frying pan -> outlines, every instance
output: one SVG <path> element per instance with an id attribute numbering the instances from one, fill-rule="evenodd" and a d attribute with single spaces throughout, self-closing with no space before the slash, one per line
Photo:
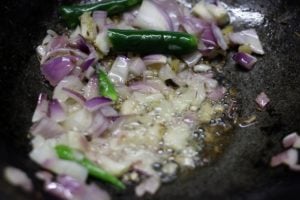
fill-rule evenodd
<path id="1" fill-rule="evenodd" d="M 247 28 L 254 28 L 258 31 L 267 55 L 259 57 L 259 61 L 252 72 L 244 72 L 234 65 L 229 56 L 224 71 L 225 75 L 238 90 L 239 110 L 241 116 L 257 115 L 259 123 L 246 129 L 236 127 L 233 134 L 232 140 L 222 156 L 207 166 L 195 170 L 190 174 L 178 178 L 174 183 L 163 186 L 155 196 L 147 196 L 143 199 L 173 199 L 250 199 L 259 200 L 272 199 L 299 199 L 300 183 L 300 173 L 292 172 L 284 167 L 272 169 L 268 166 L 271 156 L 281 151 L 280 141 L 288 132 L 300 130 L 300 65 L 300 37 L 296 33 L 300 33 L 300 7 L 298 1 L 278 0 L 226 0 L 225 2 L 232 8 L 232 12 L 237 11 L 234 22 L 238 29 Z M 1 4 L 0 11 L 1 15 L 0 22 L 0 64 L 1 68 L 0 81 L 1 106 L 0 111 L 0 157 L 0 172 L 8 164 L 22 169 L 32 177 L 35 185 L 35 191 L 28 194 L 8 184 L 1 175 L 0 184 L 0 199 L 54 199 L 51 195 L 44 193 L 42 189 L 42 183 L 34 178 L 34 172 L 38 170 L 38 166 L 28 159 L 27 155 L 30 149 L 27 133 L 31 123 L 31 117 L 35 107 L 37 97 L 39 92 L 50 92 L 50 88 L 43 80 L 40 74 L 37 60 L 35 56 L 35 48 L 41 41 L 49 27 L 57 30 L 63 28 L 59 25 L 55 25 L 57 20 L 55 12 L 59 1 L 51 0 L 20 0 L 16 1 L 4 0 Z M 254 98 L 262 91 L 266 91 L 272 101 L 266 112 L 259 112 L 255 110 Z M 123 193 L 112 192 L 114 199 L 127 200 L 136 199 L 132 188 Z M 242 22 L 244 17 L 249 21 Z"/>

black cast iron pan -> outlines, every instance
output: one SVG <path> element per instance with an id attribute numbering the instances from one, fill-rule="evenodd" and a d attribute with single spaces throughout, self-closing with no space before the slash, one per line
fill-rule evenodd
<path id="1" fill-rule="evenodd" d="M 235 22 L 238 28 L 251 27 L 257 29 L 267 54 L 259 58 L 259 62 L 251 72 L 244 72 L 240 70 L 229 59 L 224 69 L 226 77 L 235 85 L 239 92 L 240 114 L 245 116 L 256 113 L 258 117 L 259 123 L 246 129 L 236 128 L 231 143 L 222 156 L 206 167 L 195 170 L 191 175 L 179 178 L 175 183 L 163 186 L 155 196 L 148 196 L 143 199 L 169 200 L 182 199 L 244 199 L 249 200 L 300 199 L 300 173 L 291 172 L 285 166 L 274 169 L 269 168 L 268 163 L 271 156 L 281 151 L 280 141 L 284 135 L 292 131 L 300 131 L 300 36 L 300 10 L 299 1 L 285 0 L 270 0 L 266 1 L 254 0 L 225 0 L 225 2 L 233 8 L 239 8 L 246 13 L 256 12 L 262 14 L 264 18 L 258 23 L 251 18 L 245 23 L 240 22 L 238 18 Z M 42 80 L 35 55 L 35 48 L 43 38 L 48 27 L 55 28 L 62 28 L 52 24 L 57 19 L 55 12 L 59 1 L 51 0 L 3 0 L 0 6 L 0 92 L 1 96 L 0 111 L 0 173 L 5 166 L 10 165 L 23 169 L 33 178 L 38 166 L 28 159 L 27 154 L 30 150 L 27 134 L 39 91 L 50 92 L 49 88 Z M 42 192 L 42 183 L 34 179 L 35 191 L 29 195 L 11 186 L 1 176 L 0 183 L 0 199 L 13 199 L 17 200 L 36 199 L 54 199 L 50 195 Z M 267 112 L 256 112 L 254 98 L 262 91 L 266 91 L 272 101 Z M 124 193 L 113 194 L 113 199 L 127 200 L 136 199 L 131 190 Z"/>

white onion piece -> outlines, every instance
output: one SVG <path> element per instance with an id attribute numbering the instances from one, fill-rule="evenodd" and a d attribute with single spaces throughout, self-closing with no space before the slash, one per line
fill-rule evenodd
<path id="1" fill-rule="evenodd" d="M 136 195 L 140 197 L 147 193 L 151 194 L 155 194 L 158 189 L 159 189 L 160 185 L 160 181 L 158 177 L 153 176 L 140 183 L 135 189 L 135 191 Z"/>
<path id="2" fill-rule="evenodd" d="M 49 115 L 51 119 L 57 122 L 61 122 L 65 120 L 66 119 L 66 115 L 64 110 L 62 106 L 58 100 L 54 99 L 50 102 L 49 107 Z"/>
<path id="3" fill-rule="evenodd" d="M 79 25 L 71 32 L 70 37 L 70 39 L 74 39 L 78 37 L 79 34 L 80 36 L 81 32 L 81 27 Z"/>
<path id="4" fill-rule="evenodd" d="M 158 79 L 154 80 L 146 80 L 146 82 L 145 83 L 151 87 L 159 91 L 163 94 L 168 95 L 172 89 L 166 86 L 164 82 L 162 80 Z"/>
<path id="5" fill-rule="evenodd" d="M 228 46 L 226 42 L 223 34 L 219 27 L 214 24 L 212 24 L 211 27 L 212 27 L 212 31 L 217 42 L 217 43 L 222 50 L 227 50 L 228 48 Z"/>
<path id="6" fill-rule="evenodd" d="M 261 92 L 257 97 L 255 100 L 258 106 L 262 109 L 263 109 L 269 104 L 270 100 L 267 95 L 263 92 Z"/>
<path id="7" fill-rule="evenodd" d="M 67 135 L 66 144 L 71 147 L 75 149 L 82 150 L 83 152 L 88 150 L 89 146 L 89 144 L 87 140 L 82 134 L 81 132 L 73 131 L 68 131 Z"/>
<path id="8" fill-rule="evenodd" d="M 81 81 L 78 77 L 74 76 L 68 76 L 63 79 L 63 80 L 59 82 L 59 84 L 55 87 L 53 97 L 55 99 L 57 99 L 62 102 L 66 101 L 68 98 L 68 93 L 67 95 L 65 91 L 63 91 L 63 88 L 66 88 L 71 89 L 75 91 L 80 91 L 83 87 L 83 85 Z"/>
<path id="9" fill-rule="evenodd" d="M 109 40 L 107 36 L 107 31 L 106 29 L 104 30 L 97 35 L 95 41 L 95 46 L 105 55 L 107 55 L 109 53 L 110 45 Z"/>
<path id="10" fill-rule="evenodd" d="M 93 19 L 97 26 L 99 31 L 101 31 L 104 27 L 106 23 L 107 13 L 106 11 L 101 11 L 98 10 L 94 11 L 92 15 Z"/>
<path id="11" fill-rule="evenodd" d="M 95 98 L 95 97 L 99 96 L 99 93 L 98 80 L 96 76 L 94 76 L 90 78 L 87 84 L 84 89 L 84 97 L 87 99 Z"/>
<path id="12" fill-rule="evenodd" d="M 63 126 L 69 130 L 81 131 L 83 132 L 91 125 L 92 121 L 92 114 L 88 111 L 85 109 L 81 109 L 74 112 L 72 112 L 64 122 Z"/>
<path id="13" fill-rule="evenodd" d="M 210 70 L 211 70 L 211 66 L 204 64 L 198 64 L 200 65 L 195 65 L 193 68 L 194 72 L 206 72 Z"/>
<path id="14" fill-rule="evenodd" d="M 150 55 L 143 57 L 143 62 L 144 60 L 145 65 L 150 66 L 148 65 L 159 64 L 166 64 L 167 62 L 167 57 L 164 55 L 160 54 L 156 54 L 154 55 Z"/>
<path id="15" fill-rule="evenodd" d="M 59 160 L 56 155 L 56 153 L 53 146 L 54 144 L 45 143 L 43 145 L 33 149 L 29 154 L 30 158 L 47 169 L 59 174 L 66 174 L 74 177 L 83 182 L 85 181 L 87 176 L 87 172 L 86 169 L 78 164 L 71 161 Z"/>
<path id="16" fill-rule="evenodd" d="M 202 0 L 194 6 L 192 10 L 192 12 L 201 18 L 208 22 L 213 22 L 215 21 L 214 17 L 208 10 L 206 6 L 205 0 Z"/>
<path id="17" fill-rule="evenodd" d="M 285 137 L 284 138 L 282 142 L 284 147 L 287 148 L 289 147 L 300 148 L 300 137 L 297 132 L 292 132 L 294 133 L 291 133 Z"/>
<path id="18" fill-rule="evenodd" d="M 117 84 L 124 84 L 127 82 L 129 70 L 129 61 L 127 58 L 120 56 L 118 56 L 112 66 L 108 74 L 109 77 L 112 81 L 113 82 Z"/>
<path id="19" fill-rule="evenodd" d="M 196 86 L 194 85 L 190 87 L 193 87 L 196 92 L 195 97 L 192 102 L 192 106 L 197 106 L 198 108 L 205 99 L 206 98 L 205 87 L 203 83 L 201 83 Z"/>
<path id="20" fill-rule="evenodd" d="M 35 173 L 35 176 L 40 180 L 44 181 L 46 183 L 50 183 L 53 177 L 54 176 L 50 173 L 46 171 L 39 171 Z"/>
<path id="21" fill-rule="evenodd" d="M 168 31 L 172 30 L 172 24 L 171 20 L 167 14 L 155 3 L 151 1 L 147 0 L 144 0 L 141 6 L 138 14 L 134 22 L 134 26 L 144 29 L 160 30 L 164 31 Z"/>
<path id="22" fill-rule="evenodd" d="M 188 143 L 187 138 L 188 138 L 190 134 L 190 130 L 187 124 L 178 122 L 179 123 L 171 127 L 169 127 L 163 138 L 164 140 L 165 145 L 172 148 L 176 150 L 180 150 L 184 149 L 187 145 Z"/>
<path id="23" fill-rule="evenodd" d="M 96 30 L 96 24 L 95 24 L 90 12 L 85 12 L 80 16 L 81 28 L 81 35 L 85 38 L 92 41 L 96 38 L 97 31 Z"/>
<path id="24" fill-rule="evenodd" d="M 64 131 L 62 127 L 54 121 L 51 119 L 47 117 L 43 117 L 39 122 L 37 122 L 30 128 L 30 132 L 34 135 L 40 135 L 47 139 L 56 137 L 62 134 L 63 134 Z"/>
<path id="25" fill-rule="evenodd" d="M 39 95 L 37 105 L 32 118 L 32 122 L 36 122 L 40 120 L 48 115 L 48 111 L 49 101 L 47 99 L 47 95 L 43 93 L 42 93 L 40 94 Z"/>
<path id="26" fill-rule="evenodd" d="M 146 69 L 145 63 L 143 61 L 140 57 L 135 57 L 137 58 L 133 58 L 130 60 L 129 67 L 129 72 L 135 75 L 136 76 L 141 76 Z"/>
<path id="27" fill-rule="evenodd" d="M 90 135 L 96 136 L 96 137 L 100 135 L 107 129 L 108 129 L 109 125 L 110 125 L 109 121 L 105 118 L 101 112 L 97 112 L 94 116 L 93 122 L 92 123 L 90 127 L 88 128 L 87 133 L 92 134 Z"/>
<path id="28" fill-rule="evenodd" d="M 280 166 L 278 165 L 284 164 L 288 166 L 292 169 L 295 170 L 300 171 L 300 165 L 297 164 L 298 158 L 298 153 L 296 149 L 289 149 L 277 155 L 272 157 L 270 165 L 273 167 Z"/>
<path id="29" fill-rule="evenodd" d="M 47 51 L 47 48 L 45 46 L 41 45 L 39 45 L 36 49 L 36 51 L 39 57 L 42 58 L 46 55 Z"/>
<path id="30" fill-rule="evenodd" d="M 100 109 L 101 113 L 106 117 L 115 117 L 119 116 L 118 112 L 112 107 L 110 106 L 106 106 L 101 108 Z"/>
<path id="31" fill-rule="evenodd" d="M 86 100 L 80 93 L 71 89 L 64 87 L 62 89 L 67 95 L 69 97 L 77 102 L 82 105 L 84 105 L 84 104 Z"/>
<path id="32" fill-rule="evenodd" d="M 221 26 L 226 25 L 229 21 L 229 16 L 227 10 L 219 3 L 216 5 L 212 3 L 206 3 L 206 7 L 209 12 L 213 17 L 217 24 Z"/>
<path id="33" fill-rule="evenodd" d="M 47 160 L 47 161 L 43 166 L 52 171 L 58 174 L 63 175 L 68 175 L 75 178 L 79 181 L 84 183 L 87 178 L 88 173 L 86 168 L 72 161 L 55 159 L 49 159 L 51 160 Z"/>
<path id="34" fill-rule="evenodd" d="M 251 50 L 256 53 L 259 54 L 263 55 L 264 53 L 264 52 L 263 48 L 256 31 L 255 29 L 249 29 L 239 32 L 233 33 L 229 35 L 230 41 L 234 43 L 235 44 L 246 45 L 250 45 Z"/>
<path id="35" fill-rule="evenodd" d="M 20 187 L 24 190 L 28 192 L 32 191 L 33 189 L 33 185 L 31 180 L 27 175 L 27 174 L 19 169 L 18 169 L 14 167 L 6 167 L 4 170 L 4 176 L 9 183 L 15 186 L 19 186 Z"/>
<path id="36" fill-rule="evenodd" d="M 58 159 L 55 152 L 53 147 L 49 145 L 49 143 L 42 142 L 39 146 L 34 146 L 33 150 L 30 152 L 29 157 L 34 161 L 39 164 L 43 166 L 47 163 L 47 160 L 56 159 Z"/>
<path id="37" fill-rule="evenodd" d="M 117 92 L 120 98 L 125 99 L 129 98 L 131 95 L 131 93 L 130 88 L 129 88 L 125 85 L 120 86 L 116 87 Z"/>
<path id="38" fill-rule="evenodd" d="M 136 82 L 132 84 L 128 87 L 132 90 L 130 91 L 138 91 L 138 92 L 154 94 L 159 92 L 161 92 L 150 85 L 144 82 Z"/>
<path id="39" fill-rule="evenodd" d="M 97 186 L 98 185 L 93 184 L 89 184 L 91 185 L 87 186 L 85 194 L 82 198 L 82 200 L 109 200 L 111 199 L 108 193 Z"/>
<path id="40" fill-rule="evenodd" d="M 123 22 L 130 26 L 132 26 L 136 17 L 138 13 L 138 9 L 136 9 L 132 10 L 133 11 L 123 13 L 122 17 L 122 21 L 125 21 Z"/>
<path id="41" fill-rule="evenodd" d="M 226 92 L 226 88 L 224 87 L 218 86 L 220 87 L 218 87 L 209 93 L 208 92 L 207 96 L 210 100 L 215 101 L 221 100 L 224 96 Z"/>
<path id="42" fill-rule="evenodd" d="M 186 64 L 190 67 L 192 67 L 196 65 L 200 60 L 202 58 L 202 54 L 198 51 L 196 51 L 192 53 L 187 55 L 184 55 L 182 58 Z"/>
<path id="43" fill-rule="evenodd" d="M 89 79 L 95 74 L 95 69 L 93 67 L 89 67 L 85 72 L 85 76 L 88 80 Z"/>
<path id="44" fill-rule="evenodd" d="M 159 78 L 163 80 L 164 81 L 168 79 L 173 79 L 174 82 L 175 80 L 176 75 L 175 73 L 171 68 L 169 65 L 166 65 L 160 69 L 159 74 Z"/>

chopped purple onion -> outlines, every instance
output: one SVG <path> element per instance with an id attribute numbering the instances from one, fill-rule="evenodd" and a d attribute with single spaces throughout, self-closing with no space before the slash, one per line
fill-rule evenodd
<path id="1" fill-rule="evenodd" d="M 101 112 L 96 112 L 94 115 L 93 121 L 91 125 L 88 129 L 87 131 L 89 134 L 94 136 L 97 137 L 100 135 L 109 128 L 110 124 L 110 122 L 105 118 Z"/>
<path id="2" fill-rule="evenodd" d="M 143 1 L 138 14 L 134 22 L 134 26 L 144 29 L 160 30 L 165 31 L 172 31 L 173 29 L 172 21 L 166 12 L 156 3 L 152 1 Z"/>
<path id="3" fill-rule="evenodd" d="M 205 26 L 202 33 L 201 34 L 201 39 L 203 43 L 206 47 L 208 49 L 213 49 L 217 46 L 217 42 L 212 29 L 211 25 L 207 25 L 209 26 Z"/>
<path id="4" fill-rule="evenodd" d="M 72 40 L 71 46 L 77 49 L 86 54 L 90 54 L 91 53 L 90 48 L 87 42 L 83 36 L 79 34 L 74 40 L 73 42 Z"/>
<path id="5" fill-rule="evenodd" d="M 30 129 L 30 131 L 32 134 L 33 135 L 40 135 L 44 137 L 46 139 L 53 138 L 62 134 L 63 134 L 64 130 L 61 126 L 51 119 L 46 117 L 45 117 L 40 120 L 40 121 L 35 123 Z"/>
<path id="6" fill-rule="evenodd" d="M 90 68 L 94 63 L 96 59 L 93 57 L 92 58 L 88 58 L 82 63 L 80 67 L 81 67 L 82 71 L 85 72 L 88 68 L 89 70 L 89 66 Z"/>
<path id="7" fill-rule="evenodd" d="M 63 57 L 59 57 L 52 59 L 41 65 L 41 69 L 42 73 L 52 86 L 56 86 L 65 76 L 69 75 L 74 68 L 75 66 L 76 58 L 72 56 L 61 56 Z"/>
<path id="8" fill-rule="evenodd" d="M 68 38 L 64 35 L 60 36 L 57 36 L 53 37 L 51 41 L 49 42 L 48 46 L 48 50 L 50 51 L 61 48 L 65 48 L 67 46 L 68 42 Z"/>
<path id="9" fill-rule="evenodd" d="M 181 24 L 187 33 L 188 32 L 189 34 L 193 34 L 199 36 L 200 36 L 203 31 L 209 24 L 201 19 L 191 16 L 183 16 L 185 17 L 181 17 Z"/>
<path id="10" fill-rule="evenodd" d="M 147 65 L 158 64 L 166 64 L 167 62 L 167 57 L 165 55 L 159 54 L 153 54 L 155 55 L 150 55 L 143 57 L 143 60 L 145 64 L 145 65 L 149 66 Z"/>
<path id="11" fill-rule="evenodd" d="M 211 25 L 211 26 L 214 37 L 216 39 L 217 43 L 222 50 L 227 50 L 228 48 L 228 46 L 225 40 L 224 36 L 222 32 L 218 26 L 214 24 Z"/>
<path id="12" fill-rule="evenodd" d="M 71 55 L 74 56 L 79 59 L 84 59 L 88 57 L 88 55 L 84 53 L 77 49 L 65 48 L 60 48 L 49 52 L 45 55 L 42 58 L 40 62 L 43 64 L 48 60 L 51 58 L 53 58 L 58 57 Z"/>
<path id="13" fill-rule="evenodd" d="M 81 94 L 71 89 L 67 88 L 66 89 L 65 87 L 61 89 L 67 94 L 67 96 L 73 99 L 77 102 L 82 105 L 84 105 L 84 104 L 86 100 Z"/>
<path id="14" fill-rule="evenodd" d="M 52 120 L 57 122 L 61 122 L 65 120 L 66 119 L 66 115 L 64 110 L 62 106 L 58 100 L 56 99 L 54 99 L 50 102 L 49 107 L 49 115 Z"/>
<path id="15" fill-rule="evenodd" d="M 67 93 L 62 89 L 64 88 L 68 88 L 74 90 L 79 91 L 83 88 L 83 84 L 79 78 L 79 77 L 72 75 L 68 75 L 70 76 L 67 76 L 61 81 L 59 83 L 54 89 L 53 99 L 57 99 L 61 102 L 65 102 L 68 98 L 69 97 Z"/>
<path id="16" fill-rule="evenodd" d="M 172 0 L 154 0 L 154 1 L 166 14 L 169 18 L 171 22 L 172 27 L 172 31 L 178 31 L 181 23 L 179 22 L 181 21 L 180 18 L 184 15 L 183 10 L 183 9 L 176 1 Z"/>
<path id="17" fill-rule="evenodd" d="M 99 108 L 107 106 L 112 104 L 113 103 L 111 99 L 104 97 L 94 97 L 94 98 L 87 100 L 84 105 L 85 105 L 85 108 L 91 112 L 98 110 Z"/>
<path id="18" fill-rule="evenodd" d="M 70 176 L 64 175 L 59 175 L 57 178 L 57 182 L 61 184 L 64 188 L 68 189 L 70 192 L 74 194 L 82 192 L 83 188 L 81 183 L 76 179 Z"/>
<path id="19" fill-rule="evenodd" d="M 245 69 L 248 70 L 252 70 L 254 66 L 257 61 L 257 59 L 253 56 L 249 55 L 251 54 L 240 52 L 236 53 L 235 53 L 232 58 L 233 60 Z"/>
<path id="20" fill-rule="evenodd" d="M 56 180 L 56 181 L 49 180 L 45 181 L 44 186 L 45 190 L 50 193 L 60 198 L 68 200 L 74 200 L 72 199 L 81 200 L 110 200 L 110 198 L 108 194 L 104 191 L 94 184 L 87 185 L 84 183 L 70 176 L 64 175 L 59 175 Z"/>
<path id="21" fill-rule="evenodd" d="M 258 36 L 256 31 L 253 29 L 248 29 L 243 31 L 230 34 L 229 37 L 232 43 L 242 45 L 250 45 L 251 50 L 256 53 L 262 55 L 264 54 L 264 51 Z"/>
<path id="22" fill-rule="evenodd" d="M 132 26 L 133 26 L 134 21 L 138 13 L 138 10 L 134 10 L 130 12 L 127 12 L 123 13 L 122 17 L 122 21 L 124 21 L 127 25 Z"/>
<path id="23" fill-rule="evenodd" d="M 261 92 L 257 97 L 255 101 L 256 101 L 257 105 L 262 109 L 263 109 L 269 104 L 270 100 L 267 95 L 263 92 Z"/>

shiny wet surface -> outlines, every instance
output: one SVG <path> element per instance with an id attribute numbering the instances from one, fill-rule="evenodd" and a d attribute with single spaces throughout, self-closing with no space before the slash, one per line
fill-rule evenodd
<path id="1" fill-rule="evenodd" d="M 258 121 L 257 125 L 244 129 L 236 128 L 233 139 L 223 155 L 206 167 L 200 168 L 192 173 L 181 177 L 174 183 L 163 186 L 156 195 L 152 197 L 148 196 L 143 199 L 286 199 L 298 199 L 294 194 L 300 190 L 300 174 L 291 172 L 283 167 L 272 169 L 267 165 L 272 155 L 281 151 L 280 141 L 282 137 L 292 131 L 300 130 L 300 86 L 300 69 L 299 65 L 300 39 L 296 33 L 300 33 L 299 18 L 300 7 L 296 1 L 283 1 L 275 0 L 271 1 L 247 0 L 226 0 L 226 4 L 230 6 L 238 30 L 247 27 L 255 28 L 260 36 L 266 52 L 265 56 L 261 57 L 252 72 L 244 72 L 234 65 L 229 56 L 224 70 L 225 75 L 235 86 L 239 91 L 240 116 L 257 115 Z M 30 149 L 27 137 L 27 131 L 31 124 L 30 120 L 36 103 L 37 96 L 40 91 L 50 92 L 48 86 L 44 84 L 40 75 L 34 49 L 44 36 L 47 28 L 52 26 L 44 22 L 56 15 L 52 13 L 57 5 L 57 1 L 19 0 L 18 2 L 5 0 L 1 6 L 1 16 L 0 21 L 2 25 L 0 36 L 1 76 L 0 80 L 1 92 L 1 110 L 0 171 L 7 165 L 11 165 L 24 169 L 32 178 L 39 167 L 27 158 L 27 153 Z M 51 196 L 42 193 L 42 184 L 33 178 L 37 190 L 32 194 L 25 194 L 9 185 L 4 180 L 0 179 L 0 199 L 51 199 Z M 265 91 L 272 100 L 267 112 L 257 112 L 254 99 L 261 91 Z M 133 190 L 120 194 L 115 194 L 113 199 L 129 200 L 138 198 L 133 196 Z M 249 22 L 244 24 L 244 19 Z"/>

